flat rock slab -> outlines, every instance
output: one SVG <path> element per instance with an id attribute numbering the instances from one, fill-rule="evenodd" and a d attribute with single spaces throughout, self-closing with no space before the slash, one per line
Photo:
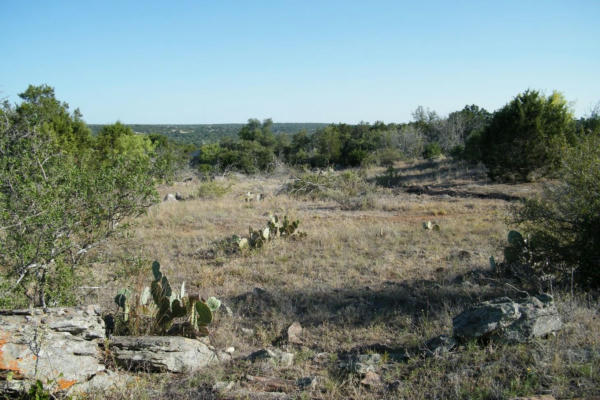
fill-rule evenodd
<path id="1" fill-rule="evenodd" d="M 453 328 L 454 336 L 461 339 L 493 338 L 514 343 L 523 343 L 537 337 L 541 337 L 561 329 L 562 322 L 551 296 L 543 294 L 537 296 L 533 296 L 521 301 L 514 301 L 506 297 L 499 298 L 477 304 L 457 316 L 453 320 Z"/>
<path id="2" fill-rule="evenodd" d="M 154 371 L 179 373 L 195 371 L 212 364 L 230 360 L 231 356 L 224 352 L 219 352 L 212 347 L 198 340 L 181 337 L 157 336 L 115 336 L 110 339 L 109 347 L 113 357 L 118 364 L 129 370 Z"/>
<path id="3" fill-rule="evenodd" d="M 104 322 L 101 317 L 99 308 L 95 306 L 72 308 L 52 308 L 45 311 L 40 309 L 4 311 L 0 311 L 0 381 L 4 381 L 2 386 L 5 392 L 19 392 L 28 389 L 35 380 L 40 380 L 52 391 L 66 391 L 77 385 L 86 383 L 98 373 L 105 370 L 98 346 L 99 342 L 105 335 Z"/>

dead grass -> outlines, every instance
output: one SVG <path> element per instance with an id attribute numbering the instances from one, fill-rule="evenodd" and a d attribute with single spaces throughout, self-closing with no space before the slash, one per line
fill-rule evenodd
<path id="1" fill-rule="evenodd" d="M 600 378 L 596 364 L 600 361 L 598 303 L 593 297 L 570 299 L 557 295 L 567 327 L 555 337 L 527 346 L 466 344 L 461 350 L 439 358 L 422 359 L 418 351 L 429 337 L 451 332 L 452 317 L 474 302 L 501 295 L 515 295 L 513 290 L 496 282 L 486 271 L 490 254 L 501 258 L 501 248 L 508 228 L 505 224 L 508 203 L 503 200 L 416 195 L 380 188 L 368 194 L 375 200 L 367 210 L 343 210 L 338 201 L 301 199 L 278 193 L 287 182 L 286 177 L 228 178 L 222 183 L 231 189 L 221 197 L 157 204 L 147 215 L 132 222 L 131 233 L 109 242 L 97 255 L 89 282 L 104 288 L 95 295 L 100 303 L 113 309 L 112 299 L 118 288 L 150 280 L 150 260 L 158 259 L 172 282 L 187 281 L 188 291 L 218 297 L 235 312 L 232 317 L 220 312 L 210 334 L 215 347 L 235 347 L 238 356 L 273 343 L 290 323 L 298 320 L 305 329 L 304 346 L 289 348 L 297 355 L 294 367 L 262 370 L 240 359 L 229 364 L 188 377 L 143 380 L 134 389 L 112 395 L 116 398 L 204 398 L 189 387 L 210 388 L 217 380 L 243 381 L 246 374 L 296 379 L 307 376 L 319 376 L 319 390 L 293 393 L 298 398 L 341 399 L 405 398 L 409 399 L 454 398 L 492 399 L 549 392 L 560 398 L 599 394 Z M 535 187 L 506 187 L 485 182 L 478 171 L 464 171 L 464 166 L 417 164 L 398 164 L 398 176 L 403 176 L 403 183 L 467 188 L 472 191 L 535 192 Z M 370 389 L 360 384 L 356 376 L 340 374 L 335 362 L 340 354 L 375 345 L 406 349 L 415 356 L 407 362 L 387 362 L 381 371 L 385 386 Z M 308 234 L 299 240 L 279 240 L 258 251 L 229 254 L 219 251 L 217 243 L 234 234 L 246 234 L 248 227 L 263 226 L 269 213 L 301 219 L 300 230 Z M 185 194 L 196 192 L 200 182 L 161 188 L 161 194 L 178 192 Z M 244 202 L 244 194 L 250 191 L 267 195 L 263 202 Z M 422 223 L 430 220 L 440 225 L 440 232 L 422 229 Z M 370 177 L 386 173 L 381 169 L 368 171 Z M 253 329 L 249 337 L 241 328 Z M 212 398 L 208 388 L 202 395 Z"/>

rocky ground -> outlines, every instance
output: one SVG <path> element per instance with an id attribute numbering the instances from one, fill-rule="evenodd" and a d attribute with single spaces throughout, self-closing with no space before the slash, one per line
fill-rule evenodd
<path id="1" fill-rule="evenodd" d="M 112 298 L 122 286 L 138 292 L 151 281 L 151 260 L 159 260 L 172 283 L 185 281 L 189 292 L 223 300 L 208 335 L 193 351 L 194 357 L 182 355 L 166 360 L 151 360 L 167 345 L 159 338 L 143 344 L 132 339 L 117 339 L 103 351 L 111 357 L 102 361 L 103 368 L 130 377 L 108 391 L 90 393 L 91 398 L 154 398 L 375 399 L 386 398 L 425 399 L 439 398 L 500 399 L 534 395 L 573 398 L 600 395 L 598 298 L 592 294 L 574 295 L 547 287 L 537 288 L 521 276 L 506 277 L 490 268 L 489 256 L 502 260 L 502 250 L 508 230 L 507 217 L 519 198 L 535 195 L 540 187 L 531 185 L 492 185 L 479 170 L 442 161 L 437 163 L 409 163 L 398 165 L 393 175 L 380 168 L 366 171 L 357 190 L 343 189 L 317 196 L 295 196 L 284 189 L 299 174 L 284 170 L 266 177 L 225 176 L 208 183 L 196 180 L 161 188 L 161 196 L 167 200 L 153 207 L 147 215 L 132 221 L 130 229 L 90 255 L 93 263 L 85 272 L 79 295 L 89 303 L 98 303 L 104 313 L 117 311 Z M 299 228 L 306 236 L 272 242 L 256 251 L 235 251 L 229 246 L 231 235 L 246 235 L 249 227 L 263 227 L 270 213 L 301 220 Z M 164 352 L 171 356 L 185 348 L 187 341 L 175 342 L 176 350 Z M 197 354 L 204 354 L 213 361 L 204 367 Z M 540 288 L 553 295 L 536 297 Z M 184 360 L 199 366 L 186 368 Z"/>

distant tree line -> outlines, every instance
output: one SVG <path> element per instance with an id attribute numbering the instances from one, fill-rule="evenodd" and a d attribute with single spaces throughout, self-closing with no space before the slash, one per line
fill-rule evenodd
<path id="1" fill-rule="evenodd" d="M 164 124 L 128 124 L 136 133 L 155 134 L 160 134 L 172 141 L 182 145 L 186 145 L 196 148 L 203 145 L 217 142 L 225 138 L 237 138 L 239 131 L 244 125 L 240 123 L 232 123 L 230 124 L 172 124 L 168 125 Z M 284 134 L 290 135 L 298 132 L 304 130 L 309 133 L 313 133 L 318 129 L 325 127 L 327 123 L 284 123 L 278 122 L 272 124 L 272 131 L 275 135 Z M 105 125 L 91 124 L 89 126 L 95 136 Z"/>
<path id="2" fill-rule="evenodd" d="M 442 118 L 434 111 L 419 106 L 413 113 L 413 121 L 404 124 L 362 123 L 356 125 L 342 124 L 330 124 L 311 134 L 301 131 L 292 135 L 275 135 L 272 130 L 273 122 L 269 119 L 262 121 L 252 119 L 239 130 L 237 138 L 225 138 L 218 142 L 200 146 L 193 161 L 202 172 L 234 170 L 250 173 L 272 170 L 278 162 L 313 168 L 335 167 L 340 168 L 374 165 L 390 166 L 399 159 L 435 158 L 443 155 L 470 162 L 485 164 L 492 179 L 508 181 L 522 181 L 552 174 L 558 168 L 561 151 L 576 144 L 579 139 L 590 134 L 599 134 L 600 126 L 598 110 L 576 121 L 562 94 L 555 92 L 548 96 L 534 90 L 527 90 L 493 113 L 475 105 L 469 105 Z"/>

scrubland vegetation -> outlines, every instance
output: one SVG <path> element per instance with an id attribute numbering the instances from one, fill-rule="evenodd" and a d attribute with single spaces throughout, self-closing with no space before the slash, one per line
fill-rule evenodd
<path id="1" fill-rule="evenodd" d="M 285 398 L 354 399 L 406 398 L 508 399 L 517 396 L 549 394 L 561 399 L 599 395 L 600 326 L 598 293 L 600 260 L 600 118 L 597 112 L 575 121 L 562 95 L 525 91 L 493 114 L 474 105 L 443 118 L 420 107 L 409 124 L 330 125 L 311 134 L 273 135 L 270 121 L 251 120 L 239 130 L 239 137 L 200 146 L 190 166 L 191 149 L 158 136 L 142 136 L 120 123 L 102 128 L 94 137 L 77 111 L 70 113 L 48 87 L 29 87 L 18 106 L 5 104 L 0 113 L 0 286 L 2 307 L 45 306 L 96 302 L 120 317 L 121 329 L 148 329 L 140 333 L 168 334 L 176 317 L 188 317 L 187 336 L 206 336 L 216 348 L 234 348 L 234 360 L 190 375 L 161 377 L 141 375 L 123 390 L 94 395 L 99 398 L 235 398 L 216 389 L 217 382 L 234 382 L 247 390 L 245 399 L 269 391 L 285 392 Z M 557 334 L 522 345 L 490 341 L 467 341 L 451 352 L 426 357 L 423 352 L 427 339 L 452 332 L 452 317 L 475 303 L 501 296 L 516 298 L 540 293 L 552 293 L 565 326 Z M 339 361 L 352 353 L 379 354 L 377 383 L 364 382 L 360 375 L 339 368 Z M 265 346 L 278 346 L 294 354 L 294 363 L 284 367 L 252 363 L 242 356 Z M 300 342 L 290 343 L 282 333 L 296 320 L 304 328 Z M 277 379 L 279 390 L 271 390 L 255 376 Z M 292 383 L 309 376 L 315 384 L 303 387 Z M 173 192 L 182 200 L 158 202 Z M 138 309 L 125 308 L 126 298 L 132 299 Z M 187 286 L 171 291 L 169 281 Z M 154 260 L 160 261 L 160 268 L 150 269 Z M 243 239 L 260 245 L 240 245 Z"/>

